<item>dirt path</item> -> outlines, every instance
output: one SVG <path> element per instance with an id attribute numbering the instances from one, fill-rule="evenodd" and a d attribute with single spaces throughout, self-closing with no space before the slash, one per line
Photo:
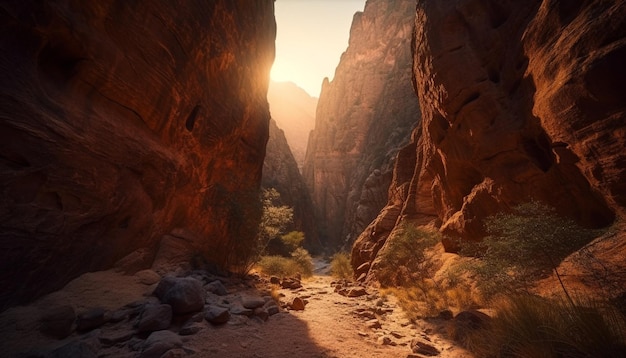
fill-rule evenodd
<path id="1" fill-rule="evenodd" d="M 411 340 L 415 337 L 426 339 L 441 352 L 438 357 L 472 357 L 467 353 L 436 335 L 442 327 L 421 322 L 414 324 L 408 321 L 392 297 L 383 298 L 377 292 L 369 290 L 365 295 L 358 297 L 346 297 L 335 292 L 332 285 L 333 279 L 325 273 L 325 263 L 318 261 L 316 273 L 313 277 L 302 281 L 302 287 L 297 289 L 278 289 L 281 303 L 291 302 L 295 296 L 308 301 L 304 310 L 283 309 L 265 321 L 234 314 L 226 324 L 216 326 L 204 321 L 198 323 L 199 330 L 195 334 L 180 336 L 183 346 L 170 351 L 168 358 L 179 357 L 223 357 L 227 358 L 256 357 L 317 357 L 321 358 L 340 357 L 411 357 Z M 96 347 L 97 357 L 144 357 L 142 352 L 145 336 L 134 334 L 131 320 L 106 324 L 94 331 L 80 335 L 75 333 L 60 342 L 37 333 L 37 320 L 42 311 L 59 301 L 71 304 L 79 312 L 90 307 L 104 307 L 111 310 L 130 302 L 148 298 L 155 286 L 142 284 L 136 277 L 106 271 L 81 276 L 63 289 L 25 307 L 16 307 L 0 314 L 0 330 L 6 347 L 0 347 L 11 356 L 20 356 L 17 352 L 32 351 L 45 352 L 64 345 L 79 341 Z M 254 282 L 234 281 L 227 284 L 229 295 L 222 299 L 232 302 L 240 300 L 244 297 L 263 296 L 271 286 L 262 279 Z M 104 337 L 120 337 L 129 336 L 114 344 L 102 344 Z M 177 333 L 183 323 L 174 320 L 169 330 Z"/>

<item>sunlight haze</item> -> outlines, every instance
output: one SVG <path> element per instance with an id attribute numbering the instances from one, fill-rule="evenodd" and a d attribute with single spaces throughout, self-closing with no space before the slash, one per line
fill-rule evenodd
<path id="1" fill-rule="evenodd" d="M 276 49 L 276 57 L 271 73 L 271 78 L 275 81 L 291 81 L 308 92 L 311 96 L 319 97 L 323 78 L 327 77 L 332 80 L 341 55 L 347 48 L 350 28 L 354 13 L 358 11 L 363 11 L 365 0 L 276 0 L 275 5 L 275 13 L 277 26 Z"/>

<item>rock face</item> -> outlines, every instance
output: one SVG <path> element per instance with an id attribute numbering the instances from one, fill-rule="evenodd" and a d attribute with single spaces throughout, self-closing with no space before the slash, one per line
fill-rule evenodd
<path id="1" fill-rule="evenodd" d="M 317 98 L 311 96 L 305 91 L 294 83 L 290 82 L 278 82 L 270 81 L 268 92 L 268 100 L 272 117 L 283 131 L 294 158 L 298 165 L 298 169 L 303 167 L 309 136 L 315 125 L 315 116 L 317 104 Z"/>
<path id="2" fill-rule="evenodd" d="M 245 217 L 245 201 L 257 195 L 268 132 L 269 111 L 266 99 L 270 68 L 274 55 L 275 25 L 272 0 L 256 1 L 252 7 L 248 1 L 191 1 L 175 4 L 169 1 L 134 2 L 111 0 L 78 3 L 64 0 L 44 1 L 0 1 L 0 76 L 0 261 L 1 306 L 18 303 L 60 286 L 82 272 L 109 267 L 119 258 L 143 246 L 154 252 L 161 236 L 180 228 L 177 238 L 193 251 L 219 262 L 247 222 L 254 222 L 254 217 Z"/>
<path id="3" fill-rule="evenodd" d="M 368 0 L 364 12 L 355 14 L 352 25 L 348 49 L 342 56 L 332 82 L 324 81 L 316 113 L 316 124 L 309 141 L 303 174 L 312 197 L 323 240 L 330 246 L 336 246 L 353 240 L 371 221 L 385 204 L 394 160 L 398 149 L 407 143 L 411 129 L 419 120 L 418 102 L 411 86 L 411 59 L 410 36 L 413 25 L 414 1 L 406 0 Z"/>
<path id="4" fill-rule="evenodd" d="M 413 224 L 434 224 L 449 238 L 444 244 L 448 250 L 455 250 L 455 240 L 478 240 L 484 235 L 482 219 L 532 199 L 542 201 L 586 226 L 603 227 L 624 214 L 626 191 L 625 115 L 626 97 L 621 87 L 626 75 L 622 64 L 626 59 L 626 7 L 613 1 L 589 0 L 575 2 L 553 0 L 514 2 L 465 0 L 450 2 L 425 0 L 418 3 L 414 41 L 414 80 L 423 116 L 421 125 L 415 130 L 412 143 L 402 150 L 396 165 L 389 203 L 376 220 L 359 238 L 353 250 L 353 266 L 361 268 L 357 275 L 367 274 L 369 265 L 399 222 L 410 219 Z"/>
<path id="5" fill-rule="evenodd" d="M 279 192 L 282 203 L 280 205 L 287 205 L 293 209 L 293 226 L 287 228 L 287 231 L 301 231 L 305 233 L 305 240 L 304 244 L 310 249 L 316 250 L 320 248 L 319 239 L 315 221 L 311 199 L 298 168 L 298 166 L 288 144 L 283 131 L 277 125 L 273 118 L 270 122 L 269 139 L 267 144 L 266 155 L 263 167 L 262 186 L 265 188 L 274 188 Z"/>

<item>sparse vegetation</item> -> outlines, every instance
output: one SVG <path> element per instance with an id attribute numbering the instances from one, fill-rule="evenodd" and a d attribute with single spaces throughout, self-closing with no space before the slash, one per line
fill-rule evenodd
<path id="1" fill-rule="evenodd" d="M 555 210 L 538 202 L 530 202 L 516 207 L 512 213 L 501 213 L 486 219 L 486 228 L 489 235 L 480 243 L 465 244 L 461 253 L 479 258 L 466 267 L 476 273 L 480 290 L 486 299 L 499 294 L 510 294 L 528 291 L 536 280 L 553 271 L 561 283 L 566 294 L 568 293 L 561 281 L 557 267 L 561 260 L 590 241 L 599 234 L 597 230 L 583 229 L 572 220 L 558 216 Z"/>
<path id="2" fill-rule="evenodd" d="M 312 259 L 308 251 L 303 248 L 299 247 L 293 251 L 291 255 L 291 259 L 296 263 L 300 270 L 299 273 L 304 277 L 308 277 L 312 276 L 313 272 L 313 266 Z"/>
<path id="3" fill-rule="evenodd" d="M 432 263 L 427 259 L 425 251 L 433 246 L 440 241 L 440 234 L 436 231 L 416 227 L 405 223 L 398 234 L 389 238 L 387 245 L 384 249 L 378 267 L 377 276 L 381 284 L 388 286 L 401 286 L 405 287 L 418 286 L 427 278 L 432 274 Z"/>
<path id="4" fill-rule="evenodd" d="M 587 299 L 574 299 L 550 300 L 530 295 L 516 295 L 502 301 L 497 305 L 497 314 L 486 329 L 477 330 L 463 337 L 463 345 L 481 357 L 626 357 L 626 328 L 623 316 L 615 309 L 600 302 Z"/>
<path id="5" fill-rule="evenodd" d="M 352 267 L 350 262 L 350 258 L 348 254 L 344 252 L 337 252 L 332 256 L 330 264 L 331 268 L 330 271 L 332 276 L 341 279 L 353 279 L 353 272 Z"/>

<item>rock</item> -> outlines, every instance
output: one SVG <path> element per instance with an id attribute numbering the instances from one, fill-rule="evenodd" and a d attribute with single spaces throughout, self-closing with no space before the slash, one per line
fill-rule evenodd
<path id="1" fill-rule="evenodd" d="M 73 325 L 76 318 L 75 312 L 72 306 L 68 305 L 62 305 L 60 306 L 51 306 L 40 316 L 40 331 L 48 336 L 59 339 L 63 339 L 71 334 Z"/>
<path id="2" fill-rule="evenodd" d="M 458 326 L 462 326 L 471 329 L 484 329 L 488 327 L 491 321 L 491 317 L 484 313 L 476 310 L 460 311 L 454 318 L 454 324 Z"/>
<path id="3" fill-rule="evenodd" d="M 115 262 L 138 249 L 147 247 L 154 258 L 164 234 L 179 238 L 186 255 L 180 255 L 189 263 L 194 250 L 204 257 L 225 257 L 221 249 L 241 239 L 241 225 L 256 220 L 245 212 L 237 218 L 224 208 L 225 202 L 245 209 L 258 192 L 270 118 L 267 100 L 268 76 L 275 54 L 274 0 L 258 0 L 251 6 L 234 6 L 230 0 L 175 3 L 82 2 L 71 5 L 43 1 L 5 2 L 0 27 L 0 152 L 3 159 L 0 163 L 0 211 L 2 215 L 2 248 L 0 255 L 3 293 L 0 297 L 0 311 L 10 305 L 23 304 L 60 287 L 84 272 L 108 269 Z M 150 267 L 142 264 L 127 272 Z M 176 228 L 191 228 L 184 235 Z M 32 20 L 29 14 L 38 14 L 40 20 Z"/>
<path id="4" fill-rule="evenodd" d="M 316 125 L 310 136 L 302 174 L 311 194 L 317 217 L 328 238 L 325 244 L 349 247 L 352 242 L 377 215 L 387 202 L 388 189 L 392 178 L 393 163 L 398 150 L 409 142 L 411 131 L 420 117 L 418 102 L 411 84 L 412 73 L 411 36 L 415 15 L 415 1 L 409 0 L 390 1 L 380 0 L 369 0 L 363 12 L 356 13 L 351 28 L 349 45 L 339 62 L 332 83 L 327 80 L 323 82 L 316 112 Z"/>
<path id="5" fill-rule="evenodd" d="M 411 348 L 413 353 L 420 354 L 427 356 L 436 356 L 440 354 L 440 351 L 430 342 L 420 337 L 415 337 L 411 342 Z"/>
<path id="6" fill-rule="evenodd" d="M 295 297 L 289 305 L 289 307 L 293 310 L 304 310 L 305 308 L 305 302 L 302 298 L 298 297 Z"/>
<path id="7" fill-rule="evenodd" d="M 254 309 L 262 306 L 265 304 L 265 300 L 261 297 L 253 297 L 247 296 L 242 298 L 242 303 L 243 307 L 250 309 Z"/>
<path id="8" fill-rule="evenodd" d="M 280 278 L 279 278 L 275 276 L 271 276 L 270 279 L 270 283 L 273 284 L 280 284 Z"/>
<path id="9" fill-rule="evenodd" d="M 144 308 L 138 321 L 137 328 L 139 332 L 152 332 L 166 329 L 170 326 L 172 319 L 172 309 L 170 305 L 166 304 L 161 304 L 159 305 L 146 305 Z"/>
<path id="10" fill-rule="evenodd" d="M 347 295 L 347 297 L 360 297 L 368 294 L 365 288 L 359 287 L 355 287 L 357 288 L 352 288 L 348 290 Z"/>
<path id="11" fill-rule="evenodd" d="M 150 267 L 154 256 L 148 249 L 144 248 L 140 248 L 130 253 L 119 260 L 114 264 L 115 269 L 119 272 L 121 272 L 127 275 L 132 275 L 142 270 Z"/>
<path id="12" fill-rule="evenodd" d="M 296 278 L 284 278 L 281 283 L 281 287 L 283 288 L 290 289 L 297 289 L 302 287 L 300 279 Z"/>
<path id="13" fill-rule="evenodd" d="M 194 353 L 192 352 L 187 352 L 187 349 L 180 348 L 176 348 L 170 350 L 163 354 L 160 358 L 182 358 L 187 357 L 190 353 Z"/>
<path id="14" fill-rule="evenodd" d="M 531 200 L 539 201 L 583 226 L 594 228 L 606 226 L 626 212 L 626 167 L 625 136 L 613 134 L 623 132 L 626 113 L 623 108 L 626 99 L 621 85 L 626 79 L 621 70 L 626 46 L 613 40 L 624 37 L 623 29 L 612 25 L 626 21 L 626 14 L 615 4 L 601 6 L 598 0 L 579 2 L 573 7 L 565 0 L 513 2 L 496 5 L 466 0 L 443 3 L 436 0 L 418 2 L 415 21 L 413 81 L 420 101 L 422 120 L 415 129 L 411 143 L 398 153 L 387 205 L 357 239 L 352 252 L 353 268 L 365 262 L 375 263 L 389 235 L 396 234 L 409 217 L 412 224 L 434 224 L 444 235 L 443 245 L 447 251 L 458 251 L 460 242 L 480 241 L 485 235 L 484 219 Z M 374 267 L 369 274 L 369 279 L 376 279 Z"/>
<path id="15" fill-rule="evenodd" d="M 377 319 L 373 319 L 366 322 L 366 327 L 370 329 L 380 329 L 382 326 L 379 320 Z"/>
<path id="16" fill-rule="evenodd" d="M 191 322 L 187 323 L 181 327 L 178 333 L 182 336 L 191 335 L 198 333 L 204 326 L 203 324 L 195 322 Z"/>
<path id="17" fill-rule="evenodd" d="M 87 342 L 81 340 L 77 340 L 68 343 L 56 349 L 45 355 L 45 358 L 98 358 L 97 348 Z"/>
<path id="18" fill-rule="evenodd" d="M 146 340 L 143 346 L 143 349 L 139 357 L 142 358 L 159 358 L 166 352 L 171 349 L 182 347 L 183 344 L 180 336 L 173 332 L 166 330 L 162 330 L 151 333 Z"/>
<path id="19" fill-rule="evenodd" d="M 169 276 L 165 276 L 159 283 L 154 292 L 154 295 L 159 298 L 162 303 L 168 304 L 172 307 L 173 313 L 178 314 L 197 312 L 203 309 L 205 301 L 205 293 L 201 281 L 190 277 L 176 278 Z"/>
<path id="20" fill-rule="evenodd" d="M 390 337 L 386 336 L 380 336 L 382 337 L 378 337 L 377 342 L 380 345 L 391 345 L 392 341 Z"/>
<path id="21" fill-rule="evenodd" d="M 229 310 L 231 314 L 236 315 L 240 315 L 248 317 L 251 317 L 253 314 L 253 310 L 244 307 L 240 304 L 236 304 L 232 305 Z"/>
<path id="22" fill-rule="evenodd" d="M 108 321 L 109 317 L 108 312 L 104 308 L 98 307 L 99 308 L 94 308 L 87 311 L 78 315 L 76 319 L 76 330 L 82 332 L 94 329 L 99 327 Z"/>
<path id="23" fill-rule="evenodd" d="M 135 275 L 140 283 L 147 285 L 151 285 L 156 283 L 160 281 L 161 277 L 159 274 L 152 270 L 148 269 L 144 270 L 142 270 L 136 273 L 135 274 Z"/>
<path id="24" fill-rule="evenodd" d="M 100 342 L 105 345 L 115 345 L 119 343 L 128 341 L 133 337 L 134 331 L 127 329 L 123 329 L 119 331 L 109 332 L 102 334 L 99 338 Z"/>
<path id="25" fill-rule="evenodd" d="M 109 317 L 109 321 L 115 323 L 120 322 L 126 319 L 130 316 L 131 309 L 122 309 L 115 311 L 111 312 L 110 316 Z"/>
<path id="26" fill-rule="evenodd" d="M 452 311 L 446 309 L 446 310 L 441 311 L 438 315 L 437 318 L 445 320 L 450 320 L 454 318 Z"/>
<path id="27" fill-rule="evenodd" d="M 230 318 L 230 314 L 229 309 L 215 306 L 210 306 L 205 309 L 204 314 L 204 318 L 209 322 L 217 325 L 227 323 Z"/>
<path id="28" fill-rule="evenodd" d="M 228 295 L 228 292 L 226 288 L 221 281 L 217 280 L 211 282 L 204 286 L 207 291 L 215 294 L 219 296 L 223 296 Z"/>
<path id="29" fill-rule="evenodd" d="M 267 309 L 261 307 L 257 307 L 259 308 L 254 309 L 254 317 L 258 317 L 259 318 L 263 321 L 267 321 L 270 315 Z"/>

